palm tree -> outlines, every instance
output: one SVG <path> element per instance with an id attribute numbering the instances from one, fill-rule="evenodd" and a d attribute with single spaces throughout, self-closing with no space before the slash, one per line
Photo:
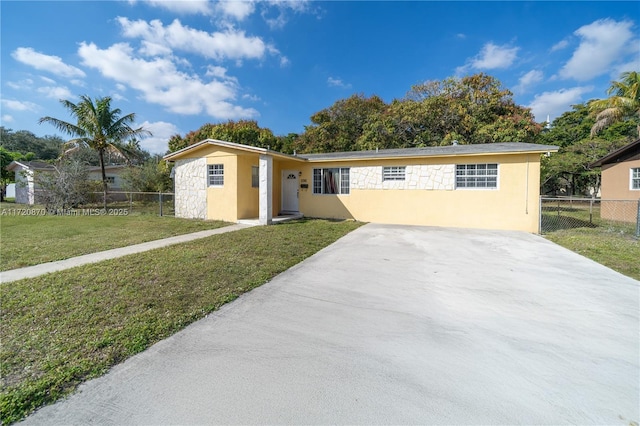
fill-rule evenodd
<path id="1" fill-rule="evenodd" d="M 79 103 L 75 104 L 67 100 L 60 100 L 62 104 L 76 120 L 76 124 L 71 123 L 48 116 L 40 118 L 39 123 L 47 122 L 53 125 L 60 131 L 76 138 L 67 143 L 78 146 L 82 145 L 92 148 L 98 152 L 101 168 L 104 197 L 103 204 L 105 211 L 107 206 L 107 192 L 108 188 L 105 170 L 104 157 L 105 152 L 122 152 L 121 147 L 124 140 L 140 135 L 151 136 L 150 132 L 141 127 L 136 129 L 129 126 L 135 119 L 135 114 L 131 113 L 121 117 L 121 109 L 111 109 L 111 97 L 104 97 L 93 100 L 88 95 L 81 95 Z"/>
<path id="2" fill-rule="evenodd" d="M 610 98 L 599 100 L 594 100 L 589 103 L 589 107 L 593 114 L 595 114 L 596 121 L 591 130 L 591 137 L 596 135 L 605 128 L 614 123 L 636 115 L 640 117 L 640 74 L 634 71 L 632 72 L 625 72 L 621 74 L 621 81 L 613 81 L 611 87 L 606 91 Z M 638 125 L 638 134 L 640 137 L 640 122 Z"/>

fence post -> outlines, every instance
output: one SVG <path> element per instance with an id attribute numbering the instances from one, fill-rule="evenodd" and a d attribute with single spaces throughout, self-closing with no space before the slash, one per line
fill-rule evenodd
<path id="1" fill-rule="evenodd" d="M 639 198 L 637 205 L 637 209 L 636 228 L 636 237 L 640 238 L 640 200 Z"/>
<path id="2" fill-rule="evenodd" d="M 543 198 L 541 195 L 539 198 L 539 225 L 538 234 L 542 235 L 542 213 L 543 209 L 542 208 Z"/>
<path id="3" fill-rule="evenodd" d="M 592 224 L 593 224 L 592 218 L 593 216 L 593 198 L 590 199 L 589 217 L 590 218 L 589 223 Z"/>
<path id="4" fill-rule="evenodd" d="M 163 214 L 162 197 L 162 192 L 160 191 L 158 192 L 159 198 L 159 214 L 162 218 Z"/>

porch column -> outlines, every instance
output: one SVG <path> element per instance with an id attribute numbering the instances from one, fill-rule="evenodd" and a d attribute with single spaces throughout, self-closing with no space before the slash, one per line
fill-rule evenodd
<path id="1" fill-rule="evenodd" d="M 273 165 L 273 159 L 270 155 L 260 155 L 259 164 L 259 225 L 268 225 L 272 224 L 272 209 Z"/>

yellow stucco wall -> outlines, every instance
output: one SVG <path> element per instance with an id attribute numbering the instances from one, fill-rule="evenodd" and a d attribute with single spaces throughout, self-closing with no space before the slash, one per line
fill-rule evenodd
<path id="1" fill-rule="evenodd" d="M 237 172 L 237 201 L 238 205 L 237 212 L 237 219 L 246 219 L 257 218 L 259 214 L 259 189 L 252 187 L 252 166 L 259 167 L 259 156 L 255 154 L 238 155 Z"/>
<path id="2" fill-rule="evenodd" d="M 282 208 L 281 179 L 283 170 L 294 170 L 302 172 L 298 183 L 309 187 L 299 189 L 299 209 L 305 216 L 312 217 L 351 219 L 362 221 L 382 223 L 515 230 L 538 232 L 539 208 L 540 154 L 516 154 L 465 155 L 421 158 L 335 161 L 331 162 L 314 162 L 274 157 L 273 162 L 272 213 L 275 217 Z M 383 166 L 408 166 L 413 165 L 438 166 L 447 165 L 455 170 L 455 164 L 480 164 L 499 163 L 498 189 L 393 189 L 358 189 L 352 186 L 348 195 L 313 194 L 313 168 L 345 168 L 363 167 L 378 168 L 381 174 Z M 205 146 L 185 157 L 206 158 L 207 164 L 224 164 L 224 187 L 207 187 L 207 219 L 233 221 L 259 217 L 259 188 L 251 188 L 251 166 L 259 166 L 259 154 L 218 146 Z"/>
<path id="3" fill-rule="evenodd" d="M 302 179 L 307 181 L 309 188 L 300 192 L 300 209 L 306 216 L 315 217 L 353 219 L 361 221 L 398 224 L 520 230 L 530 232 L 538 232 L 539 209 L 539 154 L 514 154 L 510 155 L 493 155 L 446 157 L 422 159 L 402 159 L 371 161 L 304 164 Z M 320 195 L 312 193 L 313 168 L 338 167 L 412 165 L 476 164 L 499 163 L 499 178 L 498 189 L 455 189 L 451 190 L 381 189 L 352 189 L 348 195 Z"/>

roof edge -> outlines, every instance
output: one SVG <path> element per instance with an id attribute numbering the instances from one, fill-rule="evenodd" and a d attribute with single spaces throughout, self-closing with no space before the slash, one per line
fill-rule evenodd
<path id="1" fill-rule="evenodd" d="M 627 152 L 637 146 L 640 151 L 640 138 L 630 143 L 609 154 L 594 162 L 588 165 L 588 168 L 599 167 L 603 165 L 612 163 L 617 161 L 620 157 L 624 156 Z"/>

